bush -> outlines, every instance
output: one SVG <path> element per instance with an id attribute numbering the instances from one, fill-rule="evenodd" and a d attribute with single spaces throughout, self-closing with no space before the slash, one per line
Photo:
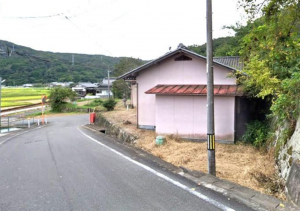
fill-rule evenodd
<path id="1" fill-rule="evenodd" d="M 95 107 L 99 106 L 103 103 L 102 100 L 98 99 L 96 99 L 92 101 L 87 104 L 86 105 L 86 106 L 91 107 Z"/>
<path id="2" fill-rule="evenodd" d="M 52 89 L 51 89 L 49 97 L 49 99 L 52 111 L 61 112 L 66 106 L 66 102 L 64 102 L 68 99 L 73 100 L 76 95 L 75 92 L 74 92 L 69 88 L 56 87 Z"/>
<path id="3" fill-rule="evenodd" d="M 104 102 L 100 99 L 96 99 L 93 101 L 95 104 L 99 104 L 99 105 L 103 103 Z"/>
<path id="4" fill-rule="evenodd" d="M 268 127 L 266 123 L 256 120 L 246 125 L 246 131 L 242 139 L 244 142 L 249 143 L 253 145 L 258 148 L 263 146 L 266 142 L 268 137 Z"/>
<path id="5" fill-rule="evenodd" d="M 103 103 L 103 106 L 108 110 L 106 111 L 110 111 L 114 110 L 115 106 L 117 103 L 114 99 L 107 99 L 109 100 L 105 100 Z"/>

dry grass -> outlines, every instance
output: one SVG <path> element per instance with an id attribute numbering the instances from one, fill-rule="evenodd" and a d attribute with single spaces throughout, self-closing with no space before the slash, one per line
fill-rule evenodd
<path id="1" fill-rule="evenodd" d="M 276 177 L 275 164 L 273 153 L 267 153 L 258 150 L 252 146 L 239 144 L 238 145 L 220 144 L 216 144 L 216 161 L 217 177 L 234 182 L 241 185 L 267 194 L 274 195 L 282 199 L 285 199 L 283 192 L 276 189 L 276 183 L 281 188 L 281 184 Z M 111 121 L 119 125 L 129 132 L 138 135 L 139 138 L 136 145 L 162 159 L 177 166 L 183 166 L 190 169 L 205 172 L 207 172 L 207 147 L 206 143 L 198 143 L 181 141 L 177 136 L 167 136 L 165 145 L 159 146 L 155 146 L 155 139 L 156 135 L 154 131 L 136 129 L 136 111 L 135 109 L 127 111 L 119 105 L 114 112 L 105 112 L 104 115 Z M 126 126 L 122 123 L 127 120 L 133 123 Z"/>

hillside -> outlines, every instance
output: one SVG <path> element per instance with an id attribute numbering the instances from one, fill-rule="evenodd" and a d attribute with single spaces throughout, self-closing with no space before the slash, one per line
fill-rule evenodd
<path id="1" fill-rule="evenodd" d="M 47 83 L 55 81 L 63 82 L 68 81 L 78 82 L 83 81 L 98 82 L 103 78 L 107 76 L 107 68 L 114 69 L 114 66 L 120 62 L 123 59 L 119 57 L 111 57 L 103 55 L 92 55 L 63 53 L 55 53 L 36 50 L 5 41 L 0 41 L 0 76 L 6 80 L 6 85 L 21 85 L 27 83 Z M 214 52 L 215 56 L 237 56 L 237 50 L 235 49 L 237 38 L 235 37 L 227 37 L 223 38 L 214 39 Z M 123 71 L 127 72 L 134 66 L 138 66 L 146 62 L 141 60 L 132 58 L 122 58 L 124 59 L 120 65 L 123 65 Z M 205 44 L 199 46 L 195 45 L 187 47 L 197 53 L 202 55 L 206 55 L 206 44 Z M 10 57 L 3 52 L 7 50 L 6 46 L 12 50 L 14 45 L 14 51 Z M 72 54 L 75 60 L 74 65 L 72 65 Z M 113 73 L 111 74 L 117 76 L 122 73 L 119 72 L 117 73 Z"/>
<path id="2" fill-rule="evenodd" d="M 101 55 L 69 54 L 71 53 L 56 53 L 40 51 L 37 51 L 30 48 L 18 45 L 5 41 L 0 41 L 0 50 L 6 50 L 6 46 L 12 49 L 14 44 L 14 53 L 9 57 L 5 54 L 0 54 L 0 76 L 6 80 L 6 85 L 20 85 L 26 83 L 46 83 L 56 81 L 71 81 L 75 82 L 84 81 L 97 82 L 102 78 L 107 76 L 107 68 L 108 66 L 112 67 L 119 62 L 121 58 Z M 75 61 L 72 67 L 72 55 L 74 55 Z M 50 62 L 46 62 L 32 57 L 37 57 Z M 17 53 L 28 55 L 28 57 L 18 55 Z"/>

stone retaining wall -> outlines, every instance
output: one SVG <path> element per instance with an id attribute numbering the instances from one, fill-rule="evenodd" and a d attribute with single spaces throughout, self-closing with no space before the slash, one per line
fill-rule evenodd
<path id="1" fill-rule="evenodd" d="M 300 205 L 300 176 L 299 178 L 300 172 L 300 121 L 300 117 L 297 122 L 295 130 L 292 136 L 287 142 L 280 150 L 277 162 L 280 174 L 280 175 L 286 182 L 286 191 L 289 198 Z"/>
<path id="2" fill-rule="evenodd" d="M 297 122 L 295 130 L 292 136 L 287 142 L 281 149 L 278 158 L 278 165 L 281 177 L 286 180 L 288 180 L 287 179 L 289 175 L 293 161 L 300 160 L 300 117 Z"/>
<path id="3" fill-rule="evenodd" d="M 300 205 L 300 176 L 299 178 L 300 172 L 300 160 L 293 162 L 288 179 L 287 178 L 287 183 L 286 185 L 288 197 L 293 200 L 296 204 Z"/>
<path id="4" fill-rule="evenodd" d="M 119 126 L 113 123 L 108 120 L 100 113 L 96 113 L 96 119 L 95 124 L 103 127 L 104 129 L 105 127 L 105 132 L 106 134 L 115 136 L 120 140 L 130 143 L 134 143 L 137 138 L 138 140 L 138 137 L 134 135 L 129 133 Z"/>

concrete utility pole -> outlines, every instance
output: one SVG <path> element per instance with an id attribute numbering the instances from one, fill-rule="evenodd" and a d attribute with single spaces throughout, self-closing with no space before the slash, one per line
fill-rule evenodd
<path id="1" fill-rule="evenodd" d="M 214 115 L 214 89 L 213 68 L 213 51 L 212 30 L 212 0 L 207 0 L 207 13 L 206 17 L 207 21 L 207 125 L 208 157 L 208 173 L 211 175 L 216 176 L 215 154 L 215 136 Z"/>
<path id="2" fill-rule="evenodd" d="M 108 97 L 110 100 L 110 71 L 108 67 Z"/>

